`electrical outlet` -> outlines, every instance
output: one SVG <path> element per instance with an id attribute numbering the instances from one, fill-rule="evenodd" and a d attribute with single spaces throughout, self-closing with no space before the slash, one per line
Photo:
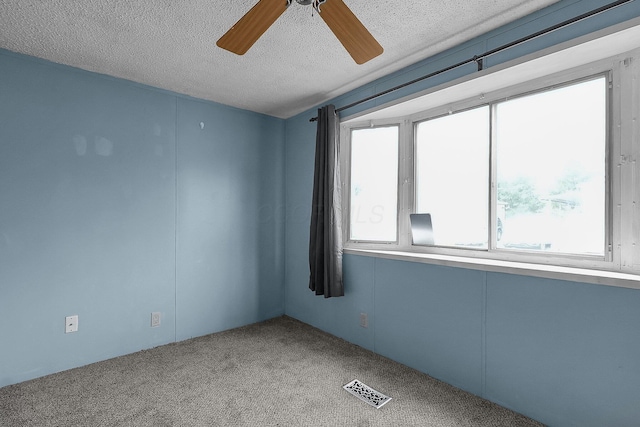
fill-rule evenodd
<path id="1" fill-rule="evenodd" d="M 368 317 L 367 313 L 360 313 L 360 326 L 364 328 L 368 328 Z"/>
<path id="2" fill-rule="evenodd" d="M 161 313 L 159 312 L 152 312 L 151 315 L 151 327 L 159 327 L 161 323 Z"/>
<path id="3" fill-rule="evenodd" d="M 78 330 L 78 315 L 74 315 L 70 316 L 65 317 L 65 333 L 70 333 L 77 332 Z"/>

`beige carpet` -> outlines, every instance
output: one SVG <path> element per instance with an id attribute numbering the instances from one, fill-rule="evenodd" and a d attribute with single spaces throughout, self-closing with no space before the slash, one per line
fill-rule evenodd
<path id="1" fill-rule="evenodd" d="M 431 378 L 421 373 L 287 317 L 281 317 L 261 323 L 164 346 L 101 362 L 0 389 L 0 426 L 323 426 L 540 426 L 532 420 Z M 358 379 L 378 391 L 392 397 L 391 401 L 378 410 L 346 392 L 341 387 L 354 379 Z"/>

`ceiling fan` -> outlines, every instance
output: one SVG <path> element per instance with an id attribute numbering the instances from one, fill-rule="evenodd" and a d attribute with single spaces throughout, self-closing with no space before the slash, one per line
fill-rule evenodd
<path id="1" fill-rule="evenodd" d="M 312 5 L 355 61 L 358 64 L 362 64 L 381 54 L 384 48 L 380 45 L 342 0 L 294 0 L 300 5 Z M 229 30 L 216 42 L 219 47 L 242 56 L 278 18 L 289 6 L 293 0 L 259 0 L 257 4 L 248 12 Z"/>

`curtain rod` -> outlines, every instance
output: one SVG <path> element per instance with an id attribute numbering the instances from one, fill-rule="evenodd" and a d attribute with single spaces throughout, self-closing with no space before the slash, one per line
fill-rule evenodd
<path id="1" fill-rule="evenodd" d="M 495 48 L 473 57 L 407 82 L 362 99 L 336 109 L 336 113 L 340 112 L 358 105 L 383 96 L 419 82 L 430 78 L 459 67 L 473 62 L 477 63 L 479 72 L 483 69 L 483 59 L 487 57 L 541 36 L 604 12 L 636 0 L 618 0 L 598 8 L 559 23 L 514 41 Z M 312 117 L 309 121 L 317 121 L 318 117 Z"/>

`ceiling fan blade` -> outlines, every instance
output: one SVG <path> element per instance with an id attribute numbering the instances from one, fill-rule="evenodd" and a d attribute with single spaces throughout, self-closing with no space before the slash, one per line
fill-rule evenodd
<path id="1" fill-rule="evenodd" d="M 383 53 L 382 47 L 358 19 L 342 0 L 328 0 L 320 5 L 319 14 L 345 48 L 353 58 L 357 64 L 362 64 Z"/>
<path id="2" fill-rule="evenodd" d="M 278 18 L 288 7 L 287 0 L 259 0 L 257 4 L 248 12 L 229 30 L 215 43 L 221 48 L 240 55 L 245 54 L 249 49 L 260 37 Z"/>

